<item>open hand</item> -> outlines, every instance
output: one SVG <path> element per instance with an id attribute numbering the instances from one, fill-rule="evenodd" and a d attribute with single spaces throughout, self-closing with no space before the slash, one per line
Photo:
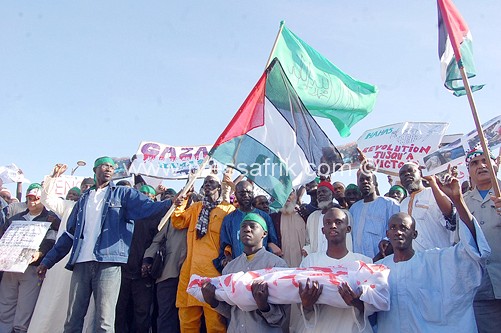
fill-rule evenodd
<path id="1" fill-rule="evenodd" d="M 322 293 L 323 285 L 320 285 L 318 281 L 312 281 L 308 278 L 304 287 L 303 287 L 301 282 L 299 282 L 299 293 L 303 307 L 306 309 L 311 310 L 313 306 L 317 301 Z"/>
<path id="2" fill-rule="evenodd" d="M 251 286 L 251 289 L 254 300 L 255 300 L 259 310 L 262 312 L 267 312 L 271 309 L 268 303 L 268 295 L 269 297 L 268 285 L 267 283 L 261 280 L 254 280 Z"/>

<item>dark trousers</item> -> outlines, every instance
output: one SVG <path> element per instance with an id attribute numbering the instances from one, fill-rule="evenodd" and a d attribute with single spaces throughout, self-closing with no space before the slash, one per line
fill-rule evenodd
<path id="1" fill-rule="evenodd" d="M 150 315 L 153 298 L 153 286 L 154 282 L 151 278 L 133 279 L 135 280 L 122 277 L 120 292 L 116 309 L 115 332 L 126 333 L 148 333 L 151 325 L 150 319 Z"/>
<path id="2" fill-rule="evenodd" d="M 157 332 L 160 333 L 179 333 L 180 329 L 178 313 L 178 310 L 175 305 L 176 301 L 176 296 L 179 279 L 177 278 L 170 278 L 156 284 L 157 293 L 156 293 L 158 305 Z"/>

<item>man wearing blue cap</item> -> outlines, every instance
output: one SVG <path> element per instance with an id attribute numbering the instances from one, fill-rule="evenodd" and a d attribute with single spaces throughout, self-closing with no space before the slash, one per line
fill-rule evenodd
<path id="1" fill-rule="evenodd" d="M 70 288 L 69 302 L 67 318 L 64 329 L 65 333 L 82 331 L 83 322 L 92 293 L 96 308 L 95 332 L 114 332 L 115 310 L 120 288 L 121 274 L 120 266 L 127 262 L 132 237 L 133 225 L 130 220 L 138 220 L 147 218 L 169 208 L 172 201 L 157 202 L 156 203 L 136 190 L 125 186 L 117 186 L 111 181 L 115 168 L 115 162 L 109 157 L 102 157 L 95 160 L 94 167 L 96 185 L 83 193 L 68 219 L 66 232 L 62 234 L 51 251 L 49 251 L 37 270 L 40 278 L 44 278 L 46 271 L 59 261 L 71 250 L 70 258 L 66 268 L 73 271 Z"/>
<path id="2" fill-rule="evenodd" d="M 259 310 L 251 311 L 245 311 L 241 310 L 235 305 L 231 306 L 225 302 L 218 301 L 215 296 L 215 286 L 207 282 L 203 285 L 202 290 L 205 301 L 213 308 L 222 315 L 229 320 L 228 332 L 264 332 L 268 333 L 277 332 L 281 332 L 286 319 L 284 305 L 268 304 L 268 286 L 266 282 L 260 281 L 254 281 L 251 287 L 252 294 Z M 242 254 L 227 264 L 223 270 L 223 275 L 243 271 L 245 272 L 274 267 L 288 267 L 283 259 L 267 251 L 263 245 L 263 241 L 267 234 L 267 224 L 263 217 L 255 213 L 248 213 L 244 217 L 240 225 L 240 241 L 243 243 L 244 249 Z"/>

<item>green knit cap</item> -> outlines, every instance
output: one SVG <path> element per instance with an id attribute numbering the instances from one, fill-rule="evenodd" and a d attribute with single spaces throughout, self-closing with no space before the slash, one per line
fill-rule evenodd
<path id="1" fill-rule="evenodd" d="M 70 191 L 75 191 L 79 196 L 81 193 L 81 189 L 78 187 L 74 187 L 69 190 Z"/>
<path id="2" fill-rule="evenodd" d="M 355 190 L 360 193 L 360 190 L 357 185 L 353 184 L 349 184 L 345 189 L 345 192 L 349 190 Z"/>
<path id="3" fill-rule="evenodd" d="M 155 190 L 152 186 L 148 185 L 143 185 L 142 187 L 141 185 L 140 192 L 145 193 L 151 194 L 152 195 L 156 195 L 156 191 Z"/>
<path id="4" fill-rule="evenodd" d="M 245 221 L 252 221 L 257 223 L 262 227 L 264 231 L 268 231 L 266 222 L 263 217 L 262 218 L 259 214 L 253 213 L 249 213 L 245 215 L 242 221 L 242 223 Z"/>
<path id="5" fill-rule="evenodd" d="M 391 187 L 389 191 L 400 191 L 405 196 L 407 196 L 407 192 L 404 187 L 403 187 L 399 185 L 395 185 Z"/>

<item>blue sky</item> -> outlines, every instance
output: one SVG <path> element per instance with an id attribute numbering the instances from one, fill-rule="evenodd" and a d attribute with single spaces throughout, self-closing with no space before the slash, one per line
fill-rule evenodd
<path id="1" fill-rule="evenodd" d="M 351 76 L 378 86 L 379 94 L 374 111 L 354 127 L 350 138 L 340 138 L 330 121 L 318 120 L 335 145 L 355 141 L 364 130 L 402 121 L 444 121 L 450 123 L 448 133 L 466 133 L 474 127 L 467 99 L 454 97 L 443 88 L 437 52 L 437 25 L 436 2 L 419 0 L 354 1 L 65 1 L 3 2 L 0 14 L 0 112 L 2 119 L 3 152 L 0 156 L 0 165 L 16 163 L 31 181 L 40 181 L 58 161 L 74 167 L 77 160 L 85 160 L 89 165 L 79 169 L 75 175 L 87 176 L 92 173 L 91 165 L 97 156 L 132 156 L 143 139 L 175 145 L 212 144 L 225 127 L 262 73 L 281 21 L 290 29 Z M 501 1 L 493 0 L 455 0 L 456 5 L 471 29 L 474 40 L 474 51 L 478 76 L 473 82 L 487 85 L 474 95 L 480 118 L 484 122 L 500 114 L 498 107 L 501 49 L 499 45 Z M 347 183 L 354 181 L 354 176 L 333 176 Z M 171 186 L 179 188 L 183 183 L 170 182 Z"/>

